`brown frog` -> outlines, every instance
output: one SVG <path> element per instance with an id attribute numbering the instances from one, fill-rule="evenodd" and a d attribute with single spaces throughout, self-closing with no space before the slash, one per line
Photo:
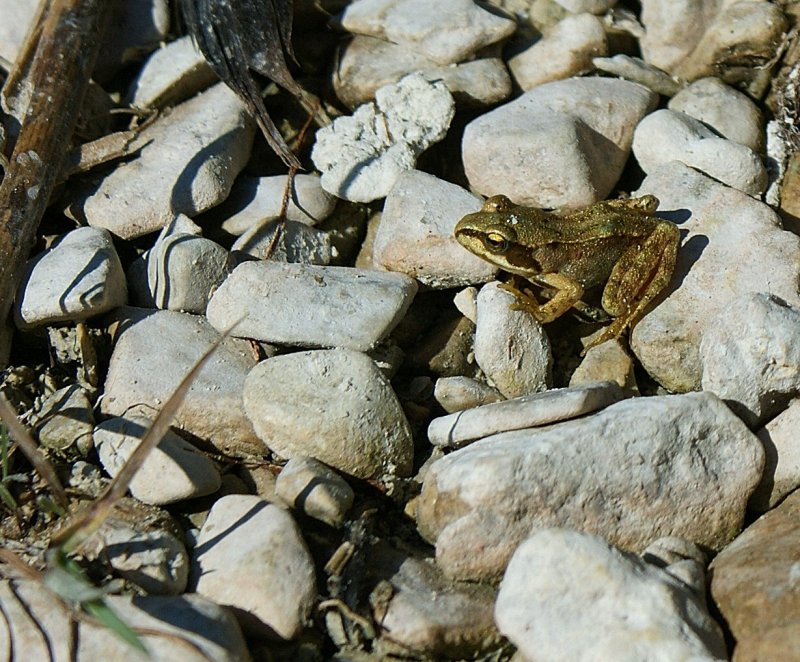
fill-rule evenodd
<path id="1" fill-rule="evenodd" d="M 629 199 L 609 200 L 563 214 L 515 205 L 506 196 L 498 195 L 487 199 L 481 211 L 465 216 L 455 227 L 455 237 L 468 250 L 512 274 L 520 276 L 552 293 L 548 301 L 541 304 L 530 294 L 510 284 L 500 286 L 516 295 L 517 301 L 511 308 L 529 311 L 541 323 L 551 322 L 573 307 L 591 317 L 597 317 L 592 308 L 582 301 L 585 289 L 604 284 L 601 306 L 614 320 L 586 349 L 618 336 L 638 319 L 648 305 L 668 284 L 674 268 L 680 237 L 678 228 L 673 223 L 652 217 L 660 202 L 652 195 Z"/>

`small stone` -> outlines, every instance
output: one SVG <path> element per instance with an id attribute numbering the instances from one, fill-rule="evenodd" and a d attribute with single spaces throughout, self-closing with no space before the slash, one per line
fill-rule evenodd
<path id="1" fill-rule="evenodd" d="M 92 433 L 94 428 L 93 407 L 86 391 L 76 384 L 60 389 L 45 399 L 37 416 L 37 436 L 40 445 L 51 450 L 62 452 L 74 447 L 83 455 L 87 454 L 92 447 Z"/>
<path id="2" fill-rule="evenodd" d="M 198 451 L 194 446 L 170 430 L 164 436 L 143 462 L 130 484 L 131 494 L 146 504 L 163 505 L 211 494 L 217 491 L 221 484 L 220 475 L 212 461 Z M 151 420 L 142 417 L 112 418 L 100 424 L 95 429 L 94 436 L 95 446 L 104 469 L 113 477 L 117 475 L 137 447 L 152 424 Z"/>
<path id="3" fill-rule="evenodd" d="M 364 354 L 350 350 L 337 349 L 301 352 L 279 356 L 263 361 L 250 372 L 244 387 L 245 408 L 258 434 L 274 453 L 285 458 L 300 456 L 311 457 L 349 475 L 361 478 L 380 478 L 386 475 L 408 476 L 411 472 L 413 457 L 413 443 L 410 430 L 404 414 L 391 387 L 372 360 Z"/>
<path id="4" fill-rule="evenodd" d="M 442 377 L 436 380 L 434 392 L 434 397 L 446 412 L 453 413 L 496 402 L 500 402 L 504 400 L 503 396 L 495 389 L 480 381 L 464 376 L 455 376 L 451 377 Z"/>
<path id="5" fill-rule="evenodd" d="M 251 634 L 288 639 L 296 637 L 309 619 L 316 596 L 316 585 L 314 565 L 297 525 L 288 512 L 255 496 L 245 495 L 230 495 L 219 499 L 211 509 L 198 538 L 193 561 L 194 591 L 219 604 L 233 608 L 244 629 Z"/>
<path id="6" fill-rule="evenodd" d="M 513 295 L 501 289 L 496 281 L 483 286 L 478 296 L 478 314 L 474 346 L 475 360 L 484 372 L 492 385 L 508 399 L 546 390 L 551 379 L 552 361 L 550 342 L 541 325 L 529 313 L 509 308 L 515 299 Z"/>
<path id="7" fill-rule="evenodd" d="M 459 291 L 453 298 L 454 304 L 461 314 L 474 324 L 477 320 L 477 298 L 478 290 L 474 287 L 468 287 Z"/>
<path id="8" fill-rule="evenodd" d="M 600 381 L 609 381 L 614 382 L 620 386 L 626 394 L 638 393 L 634 370 L 634 363 L 631 356 L 618 339 L 602 343 L 588 350 L 586 355 L 570 377 L 569 387 L 573 387 Z"/>
<path id="9" fill-rule="evenodd" d="M 81 321 L 107 312 L 126 303 L 127 297 L 127 288 L 123 269 L 110 235 L 107 231 L 90 228 L 78 228 L 64 235 L 47 251 L 28 261 L 18 291 L 14 310 L 16 326 L 23 330 L 29 330 L 37 326 L 50 325 L 72 321 Z"/>
<path id="10" fill-rule="evenodd" d="M 301 222 L 272 220 L 262 225 L 253 226 L 237 239 L 231 247 L 233 252 L 250 256 L 260 260 L 270 260 L 278 262 L 297 263 L 326 266 L 331 262 L 334 252 L 329 234 Z"/>
<path id="11" fill-rule="evenodd" d="M 455 226 L 464 215 L 479 211 L 482 205 L 481 199 L 460 187 L 418 170 L 402 173 L 386 198 L 380 225 L 374 240 L 373 261 L 377 268 L 404 273 L 433 288 L 449 288 L 491 280 L 498 270 L 486 261 L 466 251 L 456 240 L 453 233 Z"/>
<path id="12" fill-rule="evenodd" d="M 721 630 L 700 601 L 685 586 L 670 575 L 612 547 L 600 537 L 569 530 L 552 528 L 538 532 L 522 543 L 513 556 L 501 583 L 495 610 L 498 627 L 516 646 L 525 659 L 655 660 L 660 658 L 678 660 L 727 660 L 725 641 Z"/>
<path id="13" fill-rule="evenodd" d="M 454 114 L 454 100 L 442 82 L 430 83 L 419 73 L 405 77 L 395 84 L 385 86 L 377 90 L 375 102 L 361 106 L 352 115 L 338 118 L 332 124 L 317 131 L 312 156 L 313 163 L 322 173 L 321 184 L 325 190 L 338 197 L 357 202 L 369 202 L 386 196 L 402 172 L 414 169 L 417 157 L 428 147 L 444 138 Z"/>
<path id="14" fill-rule="evenodd" d="M 690 541 L 677 536 L 666 536 L 651 543 L 642 553 L 642 557 L 646 562 L 664 570 L 693 590 L 705 610 L 707 588 L 705 571 L 708 561 L 706 555 L 701 548 Z"/>
<path id="15" fill-rule="evenodd" d="M 603 14 L 616 5 L 617 0 L 555 0 L 555 2 L 574 14 L 578 14 L 583 12 L 587 12 L 598 15 Z"/>
<path id="16" fill-rule="evenodd" d="M 275 487 L 278 496 L 285 504 L 333 527 L 340 527 L 344 523 L 346 516 L 354 501 L 354 493 L 350 485 L 328 466 L 312 458 L 297 456 L 288 461 L 277 478 Z"/>
<path id="17" fill-rule="evenodd" d="M 326 267 L 264 261 L 244 263 L 238 266 L 212 297 L 207 310 L 208 319 L 217 329 L 224 330 L 236 324 L 235 333 L 240 336 L 280 344 L 323 347 L 345 347 L 362 351 L 368 350 L 389 334 L 405 314 L 417 289 L 414 281 L 406 275 L 341 267 Z"/>
<path id="18" fill-rule="evenodd" d="M 592 62 L 596 69 L 622 78 L 631 82 L 640 84 L 658 94 L 669 97 L 675 95 L 680 89 L 680 84 L 671 76 L 657 67 L 650 64 L 639 58 L 622 54 L 618 54 L 611 57 L 602 57 L 593 58 Z"/>
<path id="19" fill-rule="evenodd" d="M 781 500 L 800 486 L 800 447 L 797 443 L 796 433 L 800 426 L 800 399 L 794 399 L 786 409 L 766 424 L 757 434 L 764 447 L 766 458 L 764 472 L 761 482 L 751 498 L 749 505 L 750 509 L 757 513 L 763 513 L 775 507 Z"/>
<path id="20" fill-rule="evenodd" d="M 602 382 L 574 388 L 552 389 L 544 392 L 489 404 L 433 419 L 428 428 L 428 437 L 432 445 L 452 448 L 460 448 L 478 439 L 502 432 L 543 426 L 556 422 L 580 416 L 603 408 L 621 399 L 622 393 L 619 387 L 612 382 Z"/>

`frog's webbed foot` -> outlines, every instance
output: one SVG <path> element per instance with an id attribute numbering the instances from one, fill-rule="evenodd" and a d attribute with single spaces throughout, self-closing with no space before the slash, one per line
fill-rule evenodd
<path id="1" fill-rule="evenodd" d="M 553 296 L 542 305 L 529 293 L 511 284 L 500 284 L 501 288 L 515 295 L 516 301 L 510 307 L 515 310 L 523 310 L 530 313 L 539 323 L 550 323 L 571 309 L 583 297 L 583 287 L 576 281 L 559 273 L 549 273 L 535 276 L 531 281 L 554 292 Z"/>

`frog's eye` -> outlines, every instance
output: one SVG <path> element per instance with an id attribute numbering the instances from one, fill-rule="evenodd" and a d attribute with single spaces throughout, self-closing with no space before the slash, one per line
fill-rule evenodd
<path id="1" fill-rule="evenodd" d="M 501 234 L 496 232 L 490 232 L 485 235 L 484 242 L 487 248 L 494 253 L 502 253 L 506 251 L 509 244 L 508 239 Z"/>

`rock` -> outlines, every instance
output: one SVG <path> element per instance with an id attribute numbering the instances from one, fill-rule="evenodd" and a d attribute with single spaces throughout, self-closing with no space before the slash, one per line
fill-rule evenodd
<path id="1" fill-rule="evenodd" d="M 410 429 L 393 391 L 372 360 L 364 354 L 350 350 L 337 349 L 301 352 L 279 356 L 263 361 L 251 371 L 245 383 L 244 394 L 245 409 L 258 434 L 275 453 L 285 458 L 308 456 L 347 474 L 360 478 L 379 478 L 385 475 L 410 475 L 414 449 Z"/>
<path id="2" fill-rule="evenodd" d="M 594 14 L 603 14 L 615 5 L 617 0 L 554 0 L 557 4 L 563 7 L 573 14 L 578 14 L 584 12 L 588 12 Z"/>
<path id="3" fill-rule="evenodd" d="M 105 395 L 101 402 L 101 412 L 113 416 L 153 416 L 167 400 L 197 361 L 221 336 L 204 318 L 170 311 L 151 311 L 130 308 L 119 311 L 120 324 L 105 384 Z M 246 375 L 256 362 L 248 342 L 227 337 L 195 378 L 176 414 L 173 425 L 213 445 L 225 455 L 261 455 L 265 449 L 243 412 L 242 389 Z"/>
<path id="4" fill-rule="evenodd" d="M 766 188 L 768 182 L 767 173 L 758 155 L 749 148 L 741 144 L 719 137 L 701 122 L 685 114 L 666 109 L 662 109 L 647 116 L 637 126 L 633 141 L 633 151 L 640 166 L 648 174 L 660 165 L 673 161 L 679 161 L 723 183 L 758 197 Z"/>
<path id="5" fill-rule="evenodd" d="M 580 13 L 567 17 L 545 32 L 540 40 L 509 60 L 509 68 L 514 78 L 521 88 L 526 91 L 544 83 L 579 75 L 593 69 L 592 57 L 607 55 L 608 47 L 605 30 L 601 20 L 589 13 Z"/>
<path id="6" fill-rule="evenodd" d="M 588 350 L 586 355 L 570 377 L 569 386 L 573 387 L 600 381 L 609 381 L 614 382 L 620 386 L 626 394 L 633 394 L 638 392 L 634 371 L 634 363 L 632 358 L 619 340 L 616 339 L 610 342 L 605 342 Z"/>
<path id="7" fill-rule="evenodd" d="M 515 299 L 513 295 L 499 288 L 499 283 L 493 282 L 483 287 L 478 296 L 478 315 L 474 346 L 475 360 L 486 375 L 490 383 L 506 398 L 513 398 L 546 390 L 551 379 L 552 361 L 550 342 L 541 325 L 527 311 L 511 310 L 510 306 Z"/>
<path id="8" fill-rule="evenodd" d="M 460 448 L 478 439 L 502 432 L 543 426 L 559 421 L 577 417 L 603 408 L 621 399 L 622 393 L 619 387 L 611 382 L 602 382 L 580 387 L 555 389 L 536 394 L 484 405 L 433 419 L 428 428 L 428 437 L 432 445 L 452 448 Z"/>
<path id="9" fill-rule="evenodd" d="M 138 157 L 118 166 L 99 183 L 94 191 L 74 202 L 67 211 L 74 217 L 84 220 L 94 227 L 104 227 L 119 237 L 130 239 L 159 230 L 170 222 L 176 214 L 183 213 L 191 217 L 216 205 L 226 198 L 236 176 L 249 159 L 255 125 L 244 105 L 226 85 L 219 83 L 201 94 L 183 103 L 142 131 L 137 140 L 141 147 Z"/>
<path id="10" fill-rule="evenodd" d="M 637 195 L 654 194 L 661 201 L 659 214 L 678 223 L 685 237 L 679 251 L 672 282 L 674 287 L 659 304 L 650 310 L 634 328 L 631 337 L 631 347 L 649 374 L 666 388 L 673 391 L 700 389 L 702 368 L 699 352 L 700 341 L 709 323 L 725 307 L 739 301 L 749 292 L 769 292 L 795 305 L 800 305 L 798 293 L 798 275 L 800 271 L 800 238 L 781 229 L 780 220 L 771 208 L 736 190 L 727 187 L 678 162 L 657 167 L 644 181 Z"/>
<path id="11" fill-rule="evenodd" d="M 764 119 L 757 105 L 746 95 L 725 84 L 717 78 L 707 77 L 696 81 L 676 94 L 668 103 L 668 109 L 684 113 L 704 123 L 729 140 L 745 145 L 755 152 L 760 153 L 764 151 L 765 132 Z"/>
<path id="12" fill-rule="evenodd" d="M 278 262 L 297 263 L 326 266 L 332 262 L 334 251 L 329 233 L 317 229 L 301 222 L 272 220 L 262 225 L 253 226 L 237 239 L 232 246 L 232 251 L 253 257 L 259 260 L 270 260 Z"/>
<path id="13" fill-rule="evenodd" d="M 45 448 L 62 453 L 74 447 L 84 457 L 92 447 L 92 433 L 94 428 L 93 407 L 86 389 L 74 384 L 58 390 L 45 399 L 37 416 L 37 436 L 39 444 Z"/>
<path id="14" fill-rule="evenodd" d="M 217 603 L 231 607 L 245 630 L 254 635 L 291 639 L 297 636 L 308 620 L 316 597 L 316 589 L 314 565 L 297 525 L 286 510 L 251 495 L 229 495 L 218 500 L 211 509 L 198 538 L 193 561 L 194 590 Z"/>
<path id="15" fill-rule="evenodd" d="M 762 517 L 750 526 L 719 554 L 712 563 L 711 595 L 737 643 L 734 653 L 734 660 L 745 662 L 760 660 L 789 660 L 795 657 L 800 644 L 800 592 L 797 586 L 797 569 L 800 562 L 800 547 L 797 543 L 800 531 L 800 492 L 794 492 L 779 506 Z"/>
<path id="16" fill-rule="evenodd" d="M 458 412 L 490 403 L 503 401 L 503 397 L 498 391 L 484 383 L 468 377 L 459 376 L 443 377 L 436 380 L 434 393 L 434 397 L 446 412 L 451 413 Z"/>
<path id="17" fill-rule="evenodd" d="M 332 124 L 317 131 L 312 156 L 313 163 L 322 173 L 321 184 L 325 190 L 338 197 L 357 202 L 369 202 L 386 196 L 402 172 L 414 169 L 417 157 L 428 147 L 444 138 L 454 114 L 454 100 L 442 82 L 429 83 L 421 74 L 410 74 L 397 83 L 380 88 L 375 94 L 375 102 L 361 106 L 352 115 L 338 118 Z"/>
<path id="18" fill-rule="evenodd" d="M 626 162 L 636 124 L 656 103 L 657 95 L 643 87 L 626 81 L 604 78 L 573 78 L 540 85 L 517 99 L 477 118 L 467 125 L 462 142 L 462 156 L 466 174 L 473 189 L 485 195 L 505 194 L 517 204 L 548 208 L 583 206 L 605 198 L 616 183 Z"/>
<path id="19" fill-rule="evenodd" d="M 212 461 L 198 451 L 194 446 L 171 431 L 167 433 L 145 459 L 130 484 L 131 495 L 148 504 L 163 505 L 211 494 L 217 491 L 221 484 L 220 475 Z M 113 477 L 117 475 L 139 444 L 153 422 L 145 417 L 111 418 L 95 427 L 94 439 L 100 461 L 107 473 Z"/>
<path id="20" fill-rule="evenodd" d="M 340 267 L 324 267 L 296 264 L 285 264 L 265 261 L 244 263 L 238 266 L 212 297 L 207 310 L 208 319 L 217 329 L 224 330 L 236 324 L 236 335 L 279 344 L 325 347 L 345 347 L 362 351 L 370 349 L 391 332 L 405 314 L 417 289 L 414 281 L 405 275 Z"/>
<path id="21" fill-rule="evenodd" d="M 276 492 L 280 499 L 289 506 L 334 527 L 339 527 L 344 523 L 347 513 L 354 502 L 354 492 L 347 482 L 334 471 L 324 464 L 308 457 L 297 456 L 289 460 L 283 468 L 276 481 Z"/>
<path id="22" fill-rule="evenodd" d="M 63 322 L 80 321 L 105 313 L 127 302 L 127 289 L 123 270 L 109 233 L 105 231 L 91 228 L 77 228 L 62 236 L 50 249 L 27 262 L 15 300 L 14 315 L 17 327 L 25 331 L 41 325 L 55 325 Z"/>
<path id="23" fill-rule="evenodd" d="M 633 57 L 623 54 L 618 54 L 611 57 L 596 57 L 591 60 L 596 69 L 622 78 L 631 82 L 640 84 L 658 94 L 669 97 L 673 96 L 681 89 L 679 83 L 667 73 L 637 57 Z"/>
<path id="24" fill-rule="evenodd" d="M 388 3 L 383 0 L 358 0 L 347 6 L 339 18 L 340 26 L 353 33 L 374 36 L 402 45 L 420 53 L 441 65 L 456 63 L 468 59 L 483 47 L 501 40 L 513 33 L 516 27 L 514 21 L 487 11 L 469 0 L 443 0 L 433 5 L 423 0 L 404 0 Z"/>
<path id="25" fill-rule="evenodd" d="M 17 54 L 23 43 L 30 24 L 34 20 L 39 6 L 38 0 L 0 0 L 0 15 L 4 16 L 0 26 L 0 57 L 11 63 L 15 61 Z"/>
<path id="26" fill-rule="evenodd" d="M 380 269 L 404 273 L 430 287 L 441 289 L 489 281 L 496 275 L 497 269 L 486 261 L 466 251 L 456 240 L 453 233 L 457 223 L 463 216 L 481 210 L 482 200 L 460 187 L 423 172 L 414 170 L 401 174 L 386 198 L 380 225 L 375 237 L 372 262 Z"/>
<path id="27" fill-rule="evenodd" d="M 762 480 L 752 496 L 749 505 L 750 509 L 757 513 L 763 513 L 773 508 L 785 497 L 800 486 L 800 448 L 796 442 L 796 430 L 800 429 L 800 399 L 794 399 L 785 410 L 760 429 L 757 434 L 765 449 L 765 466 Z"/>
<path id="28" fill-rule="evenodd" d="M 694 394 L 630 399 L 619 402 L 591 416 L 541 428 L 506 432 L 483 439 L 435 461 L 425 476 L 417 513 L 418 529 L 426 539 L 436 544 L 436 561 L 449 577 L 472 580 L 494 578 L 501 574 L 515 549 L 531 532 L 554 525 L 600 535 L 624 550 L 640 551 L 660 536 L 675 534 L 716 550 L 722 548 L 741 526 L 748 498 L 761 477 L 764 451 L 755 436 L 714 394 Z"/>
<path id="29" fill-rule="evenodd" d="M 676 536 L 666 536 L 651 543 L 642 554 L 642 558 L 648 563 L 660 568 L 685 584 L 687 588 L 692 589 L 704 610 L 706 606 L 706 591 L 705 571 L 708 561 L 702 549 L 690 541 Z"/>
<path id="30" fill-rule="evenodd" d="M 600 537 L 563 529 L 552 528 L 537 532 L 520 545 L 511 560 L 501 583 L 495 610 L 498 627 L 516 646 L 525 659 L 646 660 L 664 659 L 681 660 L 728 660 L 721 628 L 710 616 L 700 601 L 681 583 L 665 572 L 648 565 L 637 557 L 620 552 Z"/>
<path id="31" fill-rule="evenodd" d="M 454 304 L 461 314 L 474 324 L 477 320 L 477 298 L 478 290 L 474 287 L 468 287 L 459 291 L 453 298 Z"/>

